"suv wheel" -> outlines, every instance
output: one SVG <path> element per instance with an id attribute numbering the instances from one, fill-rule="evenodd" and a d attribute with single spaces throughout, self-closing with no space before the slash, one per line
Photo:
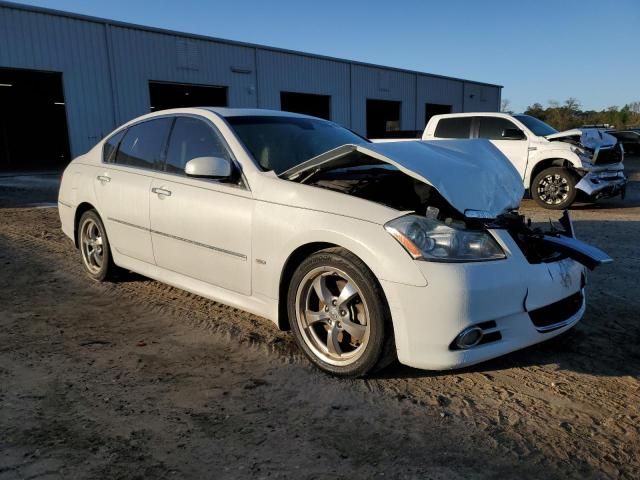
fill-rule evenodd
<path id="1" fill-rule="evenodd" d="M 552 167 L 544 170 L 536 175 L 531 186 L 531 194 L 536 203 L 545 208 L 552 209 L 566 209 L 573 203 L 576 197 L 576 177 L 570 170 L 560 167 Z"/>

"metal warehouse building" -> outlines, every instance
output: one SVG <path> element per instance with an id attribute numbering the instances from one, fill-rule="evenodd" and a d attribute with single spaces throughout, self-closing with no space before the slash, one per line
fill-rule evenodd
<path id="1" fill-rule="evenodd" d="M 71 157 L 84 153 L 116 126 L 144 113 L 165 108 L 202 105 L 280 109 L 310 114 L 330 119 L 369 137 L 393 136 L 401 131 L 421 130 L 431 114 L 467 111 L 498 111 L 502 86 L 327 57 L 164 30 L 0 1 L 0 170 L 51 169 L 65 165 Z"/>

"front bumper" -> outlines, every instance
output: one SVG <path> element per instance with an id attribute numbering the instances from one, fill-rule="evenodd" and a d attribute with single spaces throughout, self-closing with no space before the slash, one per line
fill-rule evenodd
<path id="1" fill-rule="evenodd" d="M 623 171 L 611 171 L 589 172 L 576 184 L 576 189 L 582 192 L 594 200 L 602 198 L 610 198 L 620 195 L 624 198 L 626 187 L 628 180 Z"/>
<path id="2" fill-rule="evenodd" d="M 555 312 L 561 316 L 543 324 L 534 324 L 532 312 L 547 314 L 554 305 L 562 305 L 566 298 L 574 298 L 583 291 L 586 275 L 585 268 L 574 260 L 568 259 L 550 263 L 529 264 L 508 234 L 502 232 L 497 235 L 509 256 L 505 260 L 486 262 L 451 264 L 419 262 L 419 266 L 428 283 L 426 287 L 417 287 L 382 281 L 392 314 L 398 357 L 401 363 L 417 368 L 432 370 L 444 370 L 458 368 L 482 362 L 551 338 L 569 329 L 582 318 L 585 308 L 584 294 L 579 297 L 579 303 L 574 309 Z M 465 350 L 452 348 L 452 343 L 459 333 L 470 326 L 481 326 L 490 341 Z"/>

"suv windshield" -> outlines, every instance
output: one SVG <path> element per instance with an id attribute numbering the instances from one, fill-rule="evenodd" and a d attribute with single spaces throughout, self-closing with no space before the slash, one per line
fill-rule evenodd
<path id="1" fill-rule="evenodd" d="M 331 122 L 319 119 L 281 116 L 234 116 L 225 118 L 257 163 L 265 170 L 272 170 L 279 174 L 303 162 L 329 150 L 345 144 L 365 144 L 367 140 L 350 131 Z"/>
<path id="2" fill-rule="evenodd" d="M 542 121 L 534 117 L 527 115 L 514 115 L 514 117 L 521 122 L 528 128 L 537 136 L 544 136 L 553 134 L 559 132 L 549 125 Z"/>

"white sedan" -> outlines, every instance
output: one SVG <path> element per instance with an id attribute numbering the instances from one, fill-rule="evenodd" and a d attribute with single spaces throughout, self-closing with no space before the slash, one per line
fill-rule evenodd
<path id="1" fill-rule="evenodd" d="M 124 268 L 206 297 L 257 314 L 293 331 L 302 350 L 319 368 L 340 376 L 359 376 L 378 369 L 397 358 L 402 364 L 425 369 L 449 369 L 474 364 L 550 338 L 572 327 L 584 315 L 586 269 L 611 260 L 606 254 L 574 238 L 572 224 L 566 213 L 558 227 L 546 232 L 532 229 L 516 212 L 524 191 L 517 170 L 486 140 L 462 140 L 374 144 L 333 123 L 308 116 L 267 110 L 208 108 L 184 108 L 148 114 L 121 126 L 87 153 L 73 160 L 64 172 L 59 195 L 59 210 L 63 231 L 76 243 L 89 276 L 100 281 L 112 278 Z"/>

